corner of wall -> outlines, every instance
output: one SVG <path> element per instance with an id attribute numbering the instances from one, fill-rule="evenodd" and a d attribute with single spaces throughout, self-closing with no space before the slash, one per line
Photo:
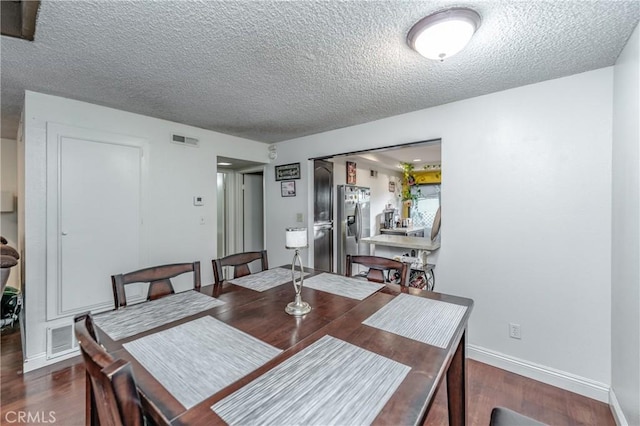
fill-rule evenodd
<path id="1" fill-rule="evenodd" d="M 609 405 L 613 416 L 617 426 L 628 426 L 629 424 L 620 405 L 614 391 L 612 387 L 609 392 Z"/>

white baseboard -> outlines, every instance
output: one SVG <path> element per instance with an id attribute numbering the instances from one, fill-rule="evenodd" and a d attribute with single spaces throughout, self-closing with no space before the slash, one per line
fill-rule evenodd
<path id="1" fill-rule="evenodd" d="M 47 356 L 46 351 L 38 355 L 25 359 L 23 363 L 23 374 L 43 367 L 47 365 Z"/>
<path id="2" fill-rule="evenodd" d="M 554 386 L 603 402 L 609 403 L 610 399 L 610 387 L 606 384 L 541 365 L 496 352 L 474 345 L 467 345 L 467 356 L 472 359 L 539 381 Z"/>
<path id="3" fill-rule="evenodd" d="M 624 414 L 615 394 L 612 388 L 609 393 L 609 405 L 613 416 L 617 426 L 630 426 Z"/>
<path id="4" fill-rule="evenodd" d="M 48 366 L 73 357 L 79 355 L 79 350 L 76 350 L 64 355 L 50 359 L 47 358 L 47 353 L 45 352 L 32 357 L 26 358 L 23 363 L 23 373 L 27 373 L 38 369 L 44 367 Z"/>

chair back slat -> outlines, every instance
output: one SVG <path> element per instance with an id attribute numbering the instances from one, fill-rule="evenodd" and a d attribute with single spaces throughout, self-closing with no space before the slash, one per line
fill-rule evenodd
<path id="1" fill-rule="evenodd" d="M 384 274 L 384 271 L 378 269 L 370 268 L 366 275 L 367 280 L 374 282 L 382 283 L 386 282 L 386 278 Z"/>
<path id="2" fill-rule="evenodd" d="M 234 278 L 239 278 L 250 274 L 251 272 L 247 264 L 241 264 L 243 265 L 238 265 L 234 267 Z"/>
<path id="3" fill-rule="evenodd" d="M 147 296 L 147 300 L 154 300 L 165 296 L 169 294 L 174 294 L 175 291 L 171 282 L 169 279 L 163 279 L 161 280 L 153 281 L 149 283 L 149 287 Z"/>

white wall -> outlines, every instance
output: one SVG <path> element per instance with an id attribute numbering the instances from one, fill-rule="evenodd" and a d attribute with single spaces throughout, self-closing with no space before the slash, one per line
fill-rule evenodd
<path id="1" fill-rule="evenodd" d="M 26 91 L 24 120 L 25 134 L 25 268 L 26 358 L 25 370 L 40 366 L 46 349 L 46 327 L 52 325 L 45 320 L 46 293 L 46 186 L 46 123 L 52 122 L 141 138 L 147 141 L 150 150 L 144 153 L 148 167 L 148 182 L 143 182 L 144 194 L 143 240 L 141 245 L 146 248 L 142 257 L 148 262 L 140 267 L 160 264 L 200 260 L 203 284 L 214 282 L 211 261 L 217 255 L 216 192 L 217 169 L 216 156 L 223 156 L 259 162 L 268 162 L 267 145 L 252 141 L 175 123 L 62 98 Z M 194 148 L 170 143 L 171 131 L 200 139 L 200 148 Z M 204 196 L 204 207 L 193 207 L 194 195 Z M 105 277 L 103 285 L 110 285 L 110 277 Z M 205 225 L 200 224 L 200 216 L 205 216 Z"/>
<path id="2" fill-rule="evenodd" d="M 637 27 L 617 61 L 614 70 L 613 138 L 612 249 L 612 384 L 612 392 L 619 403 L 627 424 L 640 426 L 640 221 L 640 31 Z"/>
<path id="3" fill-rule="evenodd" d="M 17 185 L 17 141 L 9 139 L 0 139 L 0 159 L 1 163 L 0 174 L 0 189 L 3 191 L 10 191 L 14 197 L 14 208 L 13 212 L 8 212 L 0 213 L 0 234 L 4 236 L 8 241 L 8 245 L 20 251 L 18 243 L 18 232 L 17 213 L 18 207 L 16 199 L 18 194 Z M 7 285 L 16 288 L 20 288 L 20 278 L 19 265 L 11 269 Z"/>
<path id="4" fill-rule="evenodd" d="M 303 184 L 297 197 L 281 200 L 270 166 L 266 178 L 266 196 L 273 199 L 268 211 L 268 251 L 274 264 L 285 263 L 291 258 L 284 248 L 284 228 L 290 224 L 286 211 L 302 211 L 309 208 L 309 158 L 349 151 L 441 138 L 443 172 L 442 195 L 442 244 L 439 255 L 437 291 L 473 298 L 476 302 L 469 326 L 469 347 L 488 356 L 488 361 L 507 360 L 505 368 L 517 365 L 521 359 L 530 371 L 544 371 L 545 378 L 561 376 L 565 383 L 577 383 L 577 391 L 606 399 L 611 375 L 610 349 L 611 265 L 611 173 L 612 67 L 531 85 L 360 125 L 279 143 L 279 164 L 301 161 Z M 521 324 L 522 341 L 508 338 L 508 322 Z"/>

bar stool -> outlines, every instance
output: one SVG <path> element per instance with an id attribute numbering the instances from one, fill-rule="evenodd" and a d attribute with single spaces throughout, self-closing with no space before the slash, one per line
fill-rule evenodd
<path id="1" fill-rule="evenodd" d="M 545 424 L 506 408 L 502 407 L 495 407 L 492 411 L 490 421 L 490 426 L 545 426 Z"/>
<path id="2" fill-rule="evenodd" d="M 434 269 L 436 265 L 427 263 L 422 265 L 421 267 L 411 269 L 410 280 L 409 278 L 408 285 L 410 287 L 417 288 L 428 291 L 433 291 L 435 284 L 435 276 Z"/>

